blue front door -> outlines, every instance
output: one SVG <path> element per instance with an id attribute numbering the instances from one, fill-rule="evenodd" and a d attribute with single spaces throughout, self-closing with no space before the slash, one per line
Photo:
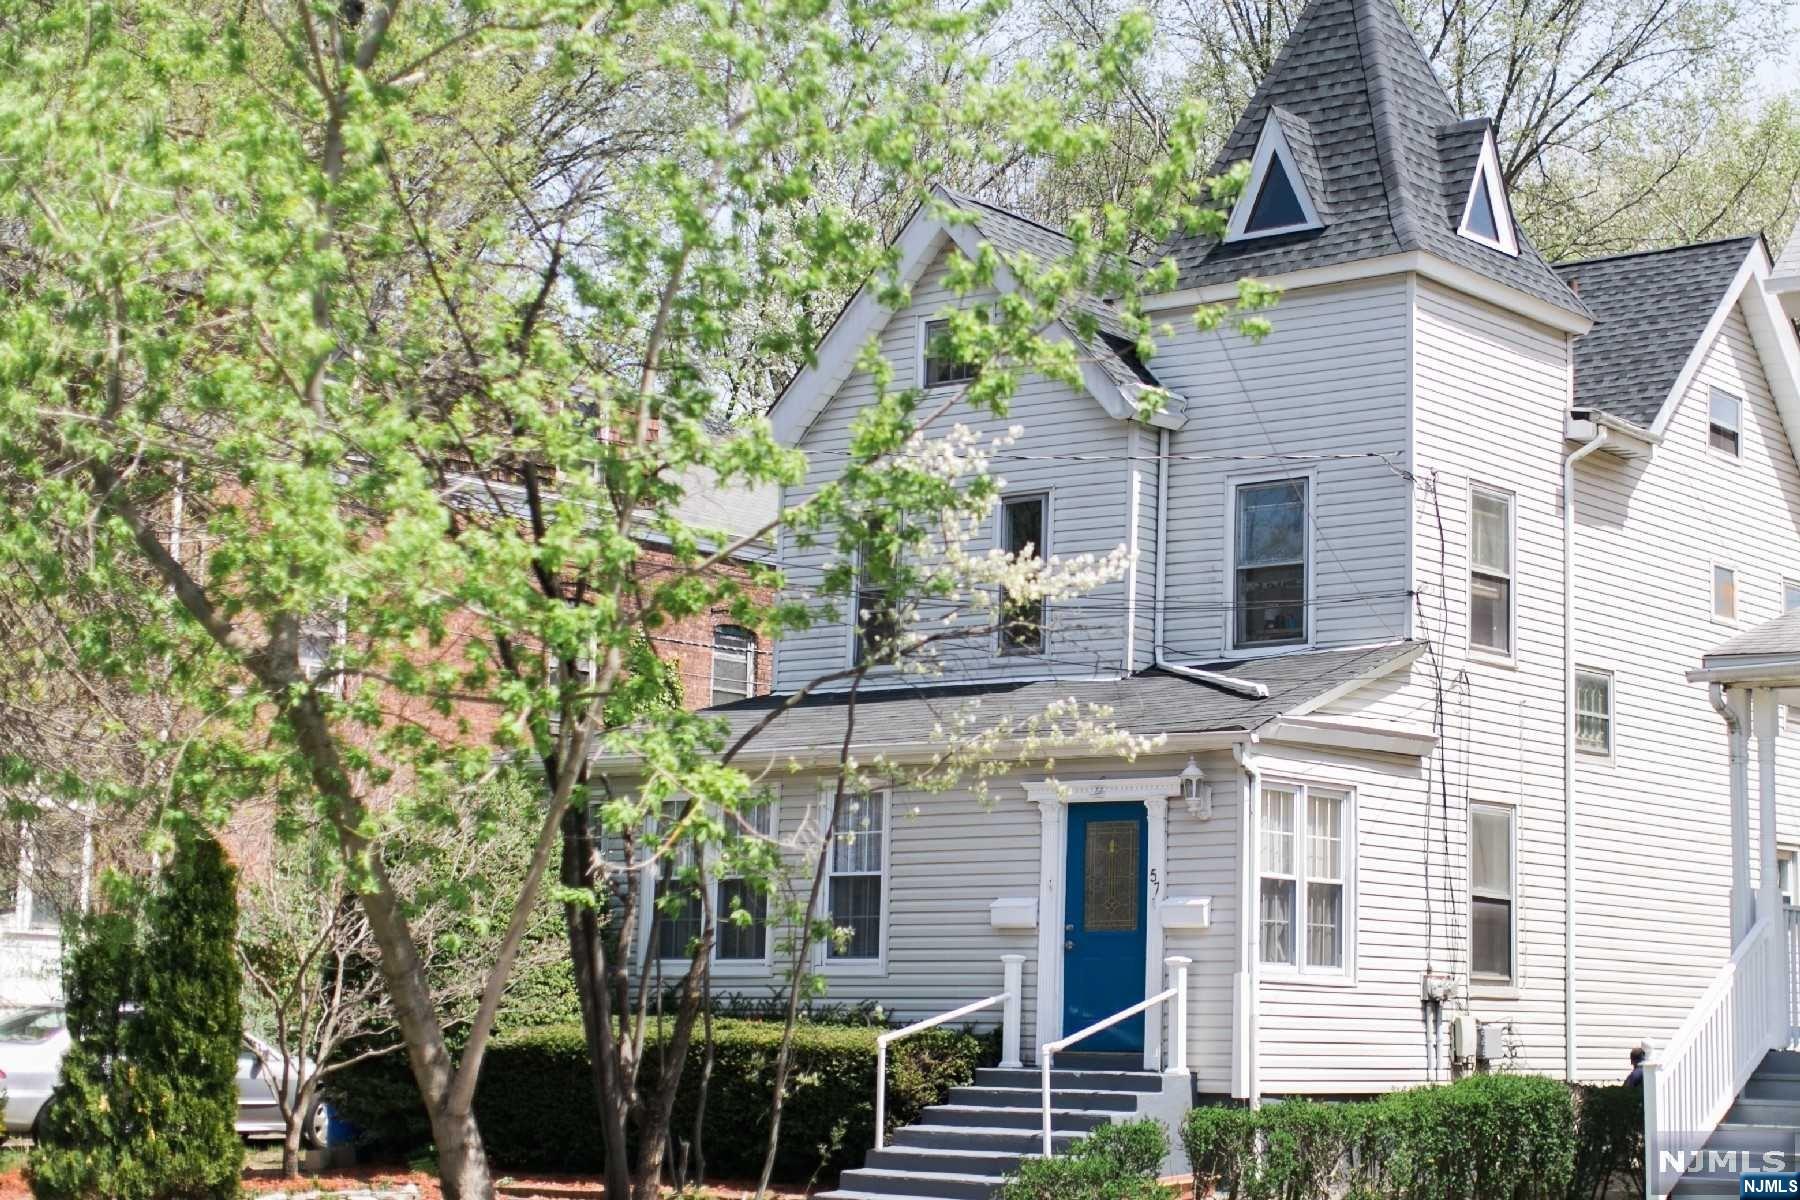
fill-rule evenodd
<path id="1" fill-rule="evenodd" d="M 1147 832 L 1146 812 L 1142 803 L 1076 803 L 1068 806 L 1069 819 L 1066 868 L 1063 1032 L 1066 1036 L 1145 999 Z M 1093 1036 L 1074 1048 L 1086 1051 L 1135 1051 L 1144 1049 L 1144 1025 L 1142 1014 Z"/>

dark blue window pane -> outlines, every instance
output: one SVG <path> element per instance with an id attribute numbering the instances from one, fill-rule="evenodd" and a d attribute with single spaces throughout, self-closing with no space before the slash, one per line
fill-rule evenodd
<path id="1" fill-rule="evenodd" d="M 1492 241 L 1499 241 L 1496 217 L 1491 201 L 1486 176 L 1484 171 L 1478 178 L 1465 226 L 1469 232 Z"/>
<path id="2" fill-rule="evenodd" d="M 1262 183 L 1245 227 L 1247 234 L 1305 224 L 1306 216 L 1294 186 L 1279 158 L 1271 156 Z"/>

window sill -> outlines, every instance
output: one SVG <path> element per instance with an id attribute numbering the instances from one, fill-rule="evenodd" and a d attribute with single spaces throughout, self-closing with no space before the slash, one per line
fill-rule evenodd
<path id="1" fill-rule="evenodd" d="M 1507 670 L 1517 670 L 1519 665 L 1516 653 L 1508 653 L 1471 644 L 1468 651 L 1470 659 L 1490 667 Z"/>
<path id="2" fill-rule="evenodd" d="M 1468 996 L 1471 1001 L 1487 1000 L 1492 1001 L 1507 1000 L 1518 1000 L 1521 996 L 1521 990 L 1518 984 L 1496 981 L 1488 982 L 1472 981 L 1469 986 Z"/>
<path id="3" fill-rule="evenodd" d="M 1241 646 L 1227 645 L 1222 652 L 1225 656 L 1232 658 L 1254 658 L 1312 650 L 1316 648 L 1309 639 L 1303 642 L 1261 643 L 1251 646 Z"/>

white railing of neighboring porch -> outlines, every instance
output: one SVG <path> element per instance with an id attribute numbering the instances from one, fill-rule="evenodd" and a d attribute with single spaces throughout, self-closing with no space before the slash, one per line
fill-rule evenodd
<path id="1" fill-rule="evenodd" d="M 1784 906 L 1788 983 L 1788 1019 L 1789 1027 L 1787 1043 L 1790 1047 L 1800 1043 L 1800 906 Z"/>
<path id="2" fill-rule="evenodd" d="M 1689 1162 L 1725 1114 L 1756 1067 L 1771 1048 L 1787 1044 L 1791 1025 L 1789 993 L 1791 920 L 1781 916 L 1757 921 L 1672 1037 L 1644 1063 L 1646 1194 L 1659 1199 L 1667 1195 L 1683 1171 L 1675 1164 Z"/>
<path id="3" fill-rule="evenodd" d="M 996 1005 L 1003 1005 L 1002 1032 L 1002 1067 L 1021 1066 L 1019 1059 L 1023 955 L 1002 955 L 1004 991 L 953 1010 L 880 1035 L 877 1039 L 877 1055 L 875 1097 L 875 1149 L 885 1148 L 885 1101 L 887 1070 L 887 1052 L 889 1045 L 914 1034 L 954 1021 L 959 1020 Z"/>
<path id="4" fill-rule="evenodd" d="M 1171 1019 L 1164 1023 L 1168 1032 L 1169 1050 L 1164 1060 L 1168 1073 L 1186 1073 L 1188 968 L 1192 960 L 1182 956 L 1171 956 L 1164 960 L 1169 972 L 1170 986 L 1160 993 L 1057 1041 L 1042 1044 L 1039 1055 L 1042 1093 L 1042 1153 L 1045 1158 L 1053 1157 L 1052 1110 L 1052 1064 L 1054 1055 L 1087 1038 L 1166 1003 L 1172 1006 Z"/>

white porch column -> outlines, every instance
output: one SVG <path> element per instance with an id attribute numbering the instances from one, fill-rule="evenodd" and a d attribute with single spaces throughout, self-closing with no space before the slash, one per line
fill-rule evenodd
<path id="1" fill-rule="evenodd" d="M 1777 859 L 1777 827 L 1776 758 L 1778 729 L 1776 692 L 1772 689 L 1759 687 L 1754 693 L 1752 711 L 1756 740 L 1760 805 L 1759 817 L 1760 833 L 1758 919 L 1775 922 L 1781 919 Z"/>
<path id="2" fill-rule="evenodd" d="M 1145 985 L 1144 998 L 1163 991 L 1163 956 L 1164 936 L 1160 918 L 1160 898 L 1167 881 L 1167 796 L 1144 797 L 1147 814 L 1147 878 L 1144 882 L 1146 950 Z M 1158 1006 L 1146 1011 L 1144 1035 L 1144 1069 L 1150 1071 L 1161 1070 L 1162 1026 L 1162 1007 Z"/>
<path id="3" fill-rule="evenodd" d="M 1064 866 L 1064 832 L 1067 804 L 1053 786 L 1027 786 L 1028 799 L 1037 805 L 1040 813 L 1040 888 L 1038 908 L 1037 980 L 1033 1045 L 1041 1045 L 1058 1039 L 1061 1035 L 1061 967 L 1064 937 L 1061 878 Z"/>
<path id="4" fill-rule="evenodd" d="M 1003 1008 L 1003 1035 L 1002 1058 L 998 1066 L 1003 1069 L 1017 1069 L 1021 1067 L 1021 1009 L 1024 954 L 1003 954 L 1001 958 L 1003 965 L 1003 990 L 1006 995 Z"/>
<path id="5" fill-rule="evenodd" d="M 1749 774 L 1750 696 L 1744 689 L 1713 685 L 1721 691 L 1714 701 L 1727 721 L 1729 738 L 1731 853 L 1732 866 L 1731 911 L 1732 945 L 1734 949 L 1754 923 L 1755 912 L 1750 881 L 1749 800 Z"/>

